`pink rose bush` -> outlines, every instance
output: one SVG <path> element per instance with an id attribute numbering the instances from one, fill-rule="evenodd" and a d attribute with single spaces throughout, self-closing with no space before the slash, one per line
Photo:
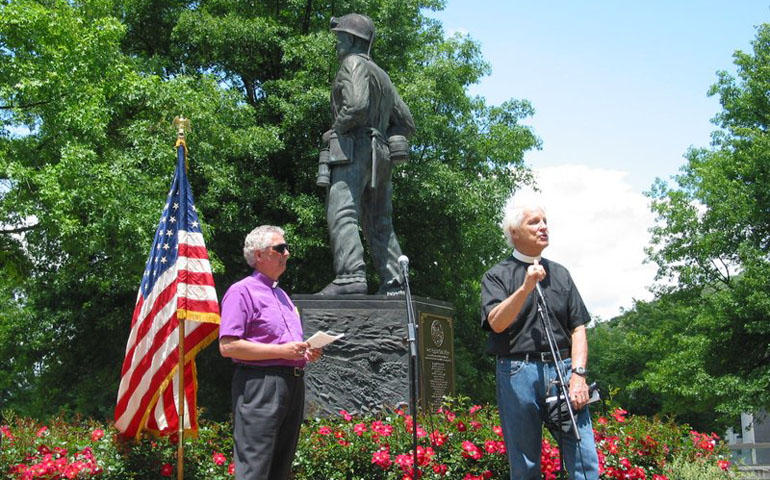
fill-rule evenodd
<path id="1" fill-rule="evenodd" d="M 0 478 L 18 480 L 108 479 L 113 480 L 129 480 L 171 478 L 177 476 L 176 443 L 169 441 L 170 437 L 159 438 L 149 437 L 136 442 L 121 438 L 114 427 L 78 419 L 66 422 L 61 419 L 54 419 L 43 424 L 30 419 L 14 417 L 0 423 Z M 201 422 L 198 438 L 185 439 L 185 478 L 196 478 L 218 480 L 233 479 L 231 425 Z"/>
<path id="2" fill-rule="evenodd" d="M 342 411 L 337 417 L 311 420 L 303 429 L 294 468 L 296 479 L 346 479 L 351 478 L 413 480 L 418 478 L 475 479 L 503 478 L 501 472 L 507 472 L 507 457 L 495 408 L 459 403 L 448 403 L 415 424 L 411 415 L 399 409 L 378 417 L 361 417 Z M 331 429 L 338 439 L 345 439 L 345 445 L 332 441 L 329 435 L 321 435 L 320 430 L 323 426 Z M 416 465 L 411 443 L 415 430 L 418 438 Z"/>
<path id="3" fill-rule="evenodd" d="M 496 408 L 492 406 L 468 405 L 461 401 L 447 403 L 428 416 L 421 415 L 418 424 L 417 473 L 414 468 L 412 446 L 413 418 L 401 410 L 375 417 L 361 417 L 342 410 L 336 417 L 311 420 L 303 429 L 295 465 L 296 479 L 317 479 L 342 480 L 354 478 L 399 480 L 426 479 L 496 479 L 509 478 L 506 450 Z M 714 434 L 702 434 L 671 422 L 632 416 L 625 410 L 616 407 L 605 415 L 594 416 L 594 432 L 600 463 L 600 479 L 605 480 L 672 480 L 670 464 L 675 457 L 707 463 L 724 471 L 724 479 L 735 478 L 726 445 Z M 543 480 L 557 480 L 561 467 L 559 450 L 553 438 L 546 431 L 542 440 L 541 471 Z"/>
<path id="4" fill-rule="evenodd" d="M 676 480 L 676 476 L 671 476 L 671 465 L 676 458 L 685 459 L 689 462 L 701 462 L 719 467 L 725 474 L 723 478 L 734 478 L 730 474 L 729 451 L 725 443 L 714 433 L 708 435 L 689 430 L 686 425 L 681 426 L 669 421 L 664 421 L 654 418 L 628 416 L 628 411 L 618 408 L 610 412 L 609 418 L 604 416 L 598 416 L 594 422 L 594 434 L 600 461 L 600 474 L 602 479 Z"/>
<path id="5" fill-rule="evenodd" d="M 474 405 L 458 400 L 447 402 L 429 415 L 421 415 L 418 422 L 401 409 L 375 416 L 361 416 L 343 410 L 329 418 L 308 420 L 303 426 L 294 466 L 294 480 L 346 480 L 351 479 L 386 480 L 448 479 L 467 480 L 508 478 L 508 468 L 505 445 L 495 406 Z M 160 438 L 149 436 L 137 442 L 121 439 L 112 426 L 79 420 L 68 422 L 56 419 L 44 423 L 13 417 L 0 421 L 0 478 L 19 480 L 99 479 L 132 480 L 176 477 L 176 431 Z M 675 465 L 704 465 L 716 473 L 708 479 L 735 479 L 736 467 L 731 463 L 725 443 L 715 434 L 701 433 L 668 421 L 634 416 L 621 409 L 614 409 L 594 419 L 594 434 L 600 461 L 601 480 L 677 480 Z M 184 438 L 185 477 L 218 480 L 234 478 L 231 424 L 201 421 L 198 438 Z M 543 480 L 556 480 L 561 468 L 558 448 L 552 437 L 545 432 L 542 442 L 541 471 Z M 414 431 L 418 438 L 416 463 L 412 445 Z"/>
<path id="6" fill-rule="evenodd" d="M 48 424 L 40 424 L 27 420 L 16 419 L 16 423 L 0 425 L 0 477 L 26 480 L 37 479 L 73 479 L 103 477 L 103 462 L 98 458 L 103 450 L 104 430 L 91 424 L 82 425 L 74 431 L 58 420 Z"/>

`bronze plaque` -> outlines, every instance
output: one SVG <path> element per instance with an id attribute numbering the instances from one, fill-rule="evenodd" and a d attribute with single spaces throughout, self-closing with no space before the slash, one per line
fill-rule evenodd
<path id="1" fill-rule="evenodd" d="M 452 318 L 424 312 L 420 312 L 418 323 L 420 354 L 419 353 L 420 365 L 421 402 L 423 408 L 434 410 L 440 405 L 444 396 L 455 396 L 453 337 L 453 325 Z"/>

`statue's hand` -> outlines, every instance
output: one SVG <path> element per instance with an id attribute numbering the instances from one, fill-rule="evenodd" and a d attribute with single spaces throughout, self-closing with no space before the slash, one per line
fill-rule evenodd
<path id="1" fill-rule="evenodd" d="M 329 130 L 327 130 L 322 136 L 322 140 L 323 144 L 328 144 L 330 139 L 331 134 L 335 131 L 332 129 Z"/>

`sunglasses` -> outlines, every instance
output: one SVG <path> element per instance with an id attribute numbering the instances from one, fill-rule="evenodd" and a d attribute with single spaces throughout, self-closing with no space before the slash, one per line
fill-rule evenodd
<path id="1" fill-rule="evenodd" d="M 289 249 L 289 244 L 287 243 L 280 243 L 282 244 L 273 245 L 266 248 L 269 248 L 278 253 L 282 255 Z"/>

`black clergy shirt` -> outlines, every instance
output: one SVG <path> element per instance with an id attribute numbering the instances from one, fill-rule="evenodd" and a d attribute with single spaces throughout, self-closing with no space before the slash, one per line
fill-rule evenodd
<path id="1" fill-rule="evenodd" d="M 550 351 L 537 308 L 537 291 L 533 290 L 526 299 L 516 320 L 503 332 L 497 333 L 492 330 L 488 322 L 489 313 L 523 284 L 529 264 L 510 256 L 486 272 L 482 279 L 481 290 L 482 315 L 481 320 L 482 328 L 489 331 L 487 346 L 488 353 L 501 356 Z M 578 326 L 587 324 L 591 318 L 567 269 L 561 265 L 543 258 L 540 262 L 548 275 L 539 283 L 546 299 L 552 329 L 559 349 L 568 349 L 571 345 L 571 331 Z"/>

